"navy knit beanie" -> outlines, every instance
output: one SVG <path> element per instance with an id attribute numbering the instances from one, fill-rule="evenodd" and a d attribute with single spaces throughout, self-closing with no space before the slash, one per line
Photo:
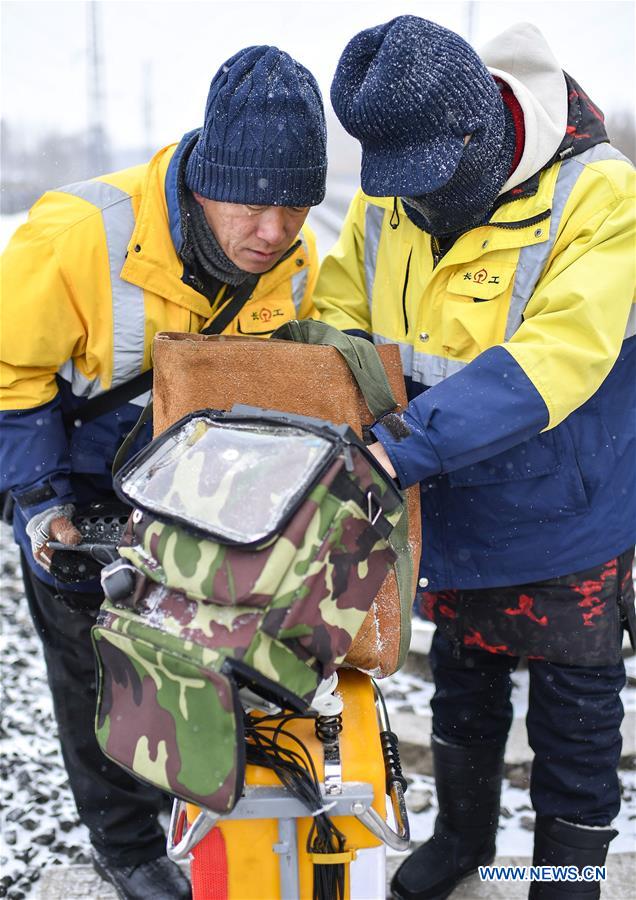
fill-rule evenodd
<path id="1" fill-rule="evenodd" d="M 483 173 L 484 155 L 473 152 L 480 146 L 486 148 L 494 159 L 503 146 L 506 120 L 503 103 L 496 82 L 476 53 L 459 35 L 425 19 L 408 15 L 359 33 L 349 42 L 340 59 L 331 89 L 332 104 L 342 126 L 362 144 L 361 184 L 364 191 L 371 196 L 418 196 L 436 191 L 452 179 L 469 146 L 475 161 L 471 172 L 464 166 L 460 175 L 468 183 Z M 510 159 L 500 165 L 505 171 L 500 179 L 499 171 L 492 173 L 498 183 L 493 196 L 506 181 Z M 469 145 L 464 144 L 464 136 L 473 135 Z"/>
<path id="2" fill-rule="evenodd" d="M 209 199 L 250 205 L 311 206 L 319 204 L 324 199 L 326 172 L 326 132 L 322 99 L 317 83 L 309 71 L 277 47 L 257 46 L 239 51 L 220 68 L 211 83 L 206 106 L 205 121 L 198 140 L 186 164 L 185 181 L 188 188 Z"/>

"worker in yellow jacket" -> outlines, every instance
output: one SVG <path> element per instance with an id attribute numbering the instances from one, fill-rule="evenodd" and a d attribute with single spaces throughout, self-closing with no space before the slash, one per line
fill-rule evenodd
<path id="1" fill-rule="evenodd" d="M 633 165 L 610 145 L 600 111 L 558 63 L 538 29 L 526 23 L 512 26 L 477 54 L 458 34 L 416 16 L 402 16 L 356 35 L 342 53 L 330 94 L 340 122 L 362 145 L 361 191 L 354 197 L 338 243 L 323 262 L 315 302 L 326 323 L 400 347 L 409 396 L 407 409 L 376 422 L 372 450 L 402 488 L 420 484 L 423 541 L 417 607 L 437 625 L 430 656 L 435 685 L 432 746 L 439 808 L 434 834 L 400 866 L 391 887 L 399 900 L 438 900 L 494 856 L 506 739 L 512 718 L 510 674 L 525 656 L 530 676 L 528 738 L 535 753 L 530 794 L 536 813 L 534 861 L 539 865 L 603 866 L 620 803 L 621 689 L 626 680 L 621 651 L 624 628 L 636 637 L 631 571 L 636 533 L 636 319 L 633 305 L 636 263 Z M 599 897 L 599 884 L 533 882 L 531 898 Z"/>
<path id="2" fill-rule="evenodd" d="M 241 50 L 221 67 L 211 83 L 203 127 L 157 153 L 147 164 L 50 191 L 35 204 L 26 223 L 15 234 L 3 256 L 0 397 L 2 491 L 14 501 L 13 530 L 21 548 L 26 591 L 34 621 L 43 642 L 65 763 L 81 820 L 89 827 L 97 871 L 116 885 L 119 897 L 160 900 L 189 896 L 189 884 L 165 857 L 165 838 L 156 820 L 161 796 L 108 761 L 98 749 L 93 732 L 95 705 L 94 667 L 89 635 L 101 598 L 97 579 L 75 571 L 73 584 L 65 583 L 49 541 L 74 544 L 81 538 L 71 519 L 77 506 L 113 498 L 110 471 L 116 449 L 138 417 L 149 381 L 140 376 L 151 368 L 151 342 L 158 331 L 210 332 L 267 338 L 281 323 L 313 314 L 312 294 L 317 275 L 315 239 L 304 223 L 310 207 L 323 200 L 326 174 L 326 139 L 323 106 L 318 86 L 308 70 L 275 47 L 261 46 Z"/>

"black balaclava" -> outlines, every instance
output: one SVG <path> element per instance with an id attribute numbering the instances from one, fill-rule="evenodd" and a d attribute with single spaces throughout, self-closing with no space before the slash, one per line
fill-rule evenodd
<path id="1" fill-rule="evenodd" d="M 505 126 L 500 146 L 494 149 L 482 135 L 475 135 L 467 144 L 456 171 L 450 180 L 436 191 L 414 197 L 402 197 L 404 204 L 409 207 L 407 213 L 417 225 L 436 237 L 442 238 L 478 226 L 486 221 L 501 189 L 509 176 L 515 152 L 516 142 L 514 121 L 511 113 L 504 104 Z M 412 216 L 412 209 L 418 215 Z"/>

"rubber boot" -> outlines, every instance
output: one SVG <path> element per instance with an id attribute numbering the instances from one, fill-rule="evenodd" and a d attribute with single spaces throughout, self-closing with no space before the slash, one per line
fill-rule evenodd
<path id="1" fill-rule="evenodd" d="M 392 880 L 391 889 L 396 900 L 442 900 L 450 895 L 459 882 L 476 871 L 478 866 L 489 864 L 494 858 L 499 814 L 504 748 L 483 745 L 467 748 L 449 744 L 433 736 L 432 745 L 435 779 L 439 809 L 433 836 L 416 850 L 400 867 Z"/>
<path id="2" fill-rule="evenodd" d="M 592 827 L 573 824 L 559 818 L 537 817 L 535 828 L 533 866 L 572 867 L 580 871 L 586 867 L 604 866 L 606 860 L 609 844 L 618 833 L 615 829 L 608 827 Z M 601 896 L 600 881 L 587 881 L 565 880 L 563 881 L 532 881 L 529 893 L 530 900 L 591 900 L 596 900 Z"/>

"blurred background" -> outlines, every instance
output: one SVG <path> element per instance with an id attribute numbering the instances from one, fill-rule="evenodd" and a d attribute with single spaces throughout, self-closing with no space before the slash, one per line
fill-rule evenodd
<path id="1" fill-rule="evenodd" d="M 4 233 L 20 223 L 24 212 L 45 189 L 146 161 L 154 152 L 202 123 L 209 81 L 221 64 L 240 47 L 265 43 L 278 45 L 308 67 L 319 81 L 327 109 L 329 136 L 329 189 L 326 203 L 312 214 L 323 254 L 334 238 L 358 179 L 359 146 L 343 131 L 332 112 L 328 97 L 331 79 L 343 47 L 357 31 L 404 13 L 420 14 L 460 33 L 477 48 L 516 21 L 531 21 L 541 29 L 563 67 L 572 74 L 604 112 L 612 142 L 633 160 L 636 156 L 635 103 L 635 6 L 632 0 L 585 0 L 430 2 L 330 0 L 219 0 L 148 2 L 105 0 L 101 2 L 32 2 L 28 0 L 3 0 L 1 7 L 0 130 L 2 184 L 0 202 Z"/>

